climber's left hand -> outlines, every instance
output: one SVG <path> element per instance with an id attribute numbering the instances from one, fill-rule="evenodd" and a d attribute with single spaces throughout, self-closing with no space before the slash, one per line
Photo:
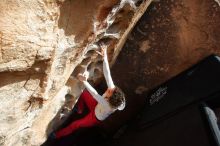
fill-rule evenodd
<path id="1" fill-rule="evenodd" d="M 82 74 L 78 74 L 77 77 L 79 80 L 80 81 L 82 82 L 87 80 L 86 76 Z"/>

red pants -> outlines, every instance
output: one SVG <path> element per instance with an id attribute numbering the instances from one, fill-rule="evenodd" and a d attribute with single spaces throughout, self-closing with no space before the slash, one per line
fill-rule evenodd
<path id="1" fill-rule="evenodd" d="M 101 122 L 96 118 L 95 113 L 95 108 L 97 104 L 97 102 L 90 93 L 86 90 L 85 89 L 79 98 L 78 104 L 78 108 L 79 110 L 83 110 L 83 104 L 85 103 L 87 106 L 89 110 L 89 112 L 86 116 L 81 119 L 77 120 L 73 122 L 68 126 L 62 129 L 57 132 L 56 133 L 56 138 L 59 138 L 70 134 L 71 133 L 75 132 L 76 130 L 80 128 L 91 127 L 99 124 Z"/>

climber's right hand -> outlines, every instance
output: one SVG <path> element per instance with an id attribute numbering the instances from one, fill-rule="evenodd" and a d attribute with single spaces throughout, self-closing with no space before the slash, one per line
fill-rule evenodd
<path id="1" fill-rule="evenodd" d="M 107 57 L 107 46 L 101 45 L 100 48 L 102 50 L 99 51 L 95 51 L 101 56 L 102 56 L 103 59 Z"/>

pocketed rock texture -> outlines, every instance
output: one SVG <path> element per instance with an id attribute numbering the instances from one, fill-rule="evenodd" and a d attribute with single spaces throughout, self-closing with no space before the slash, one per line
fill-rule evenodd
<path id="1" fill-rule="evenodd" d="M 74 77 L 79 73 L 83 73 L 87 70 L 90 72 L 89 80 L 94 83 L 102 77 L 101 60 L 101 56 L 95 51 L 100 51 L 100 46 L 107 47 L 110 61 L 113 64 L 129 32 L 151 2 L 151 0 L 147 0 L 143 1 L 139 0 L 94 0 L 16 0 L 1 0 L 0 3 L 0 95 L 1 102 L 0 115 L 0 145 L 5 146 L 37 146 L 44 142 L 47 135 L 53 129 L 61 123 L 60 119 L 65 119 L 70 110 L 66 110 L 66 104 L 70 108 L 74 105 L 75 101 L 83 87 Z M 64 98 L 67 93 L 72 94 L 71 98 Z"/>

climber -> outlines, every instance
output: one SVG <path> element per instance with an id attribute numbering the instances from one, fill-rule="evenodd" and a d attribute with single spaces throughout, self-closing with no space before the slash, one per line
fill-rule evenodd
<path id="1" fill-rule="evenodd" d="M 70 134 L 76 131 L 77 129 L 82 128 L 91 127 L 97 125 L 98 125 L 109 116 L 117 110 L 123 110 L 125 106 L 125 98 L 124 94 L 120 88 L 114 85 L 110 72 L 108 60 L 107 55 L 107 49 L 102 49 L 101 53 L 103 57 L 103 71 L 105 79 L 107 83 L 108 88 L 102 96 L 98 94 L 96 90 L 91 86 L 87 80 L 88 76 L 88 74 L 80 74 L 78 75 L 78 79 L 84 84 L 86 88 L 83 92 L 79 98 L 79 100 L 77 110 L 78 113 L 82 113 L 84 103 L 86 104 L 89 110 L 89 112 L 86 116 L 81 119 L 77 120 L 73 122 L 68 126 L 50 135 L 50 139 L 51 137 L 54 139 L 60 138 Z"/>

